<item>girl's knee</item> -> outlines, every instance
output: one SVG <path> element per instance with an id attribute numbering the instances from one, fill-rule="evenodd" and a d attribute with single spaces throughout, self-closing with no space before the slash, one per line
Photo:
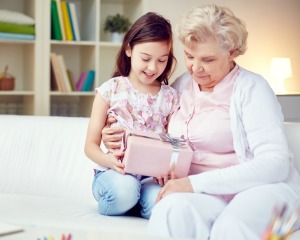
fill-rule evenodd
<path id="1" fill-rule="evenodd" d="M 122 215 L 124 214 L 136 205 L 140 197 L 140 183 L 137 179 L 132 176 L 128 176 L 124 175 L 122 181 L 118 181 L 112 182 L 114 181 L 107 182 L 98 180 L 94 187 L 93 191 L 95 197 L 98 202 L 98 210 L 100 214 L 105 215 Z"/>

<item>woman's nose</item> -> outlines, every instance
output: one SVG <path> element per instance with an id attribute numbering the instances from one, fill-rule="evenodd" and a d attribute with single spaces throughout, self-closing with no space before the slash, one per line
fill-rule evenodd
<path id="1" fill-rule="evenodd" d="M 196 72 L 200 72 L 204 70 L 204 69 L 201 64 L 197 63 L 196 62 L 193 66 L 193 71 Z"/>

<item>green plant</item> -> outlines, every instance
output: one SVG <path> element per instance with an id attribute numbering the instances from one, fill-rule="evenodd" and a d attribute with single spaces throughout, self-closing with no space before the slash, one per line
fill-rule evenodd
<path id="1" fill-rule="evenodd" d="M 104 27 L 104 31 L 114 32 L 123 33 L 127 31 L 131 25 L 131 24 L 130 20 L 126 17 L 118 13 L 115 15 L 108 15 L 105 22 Z"/>

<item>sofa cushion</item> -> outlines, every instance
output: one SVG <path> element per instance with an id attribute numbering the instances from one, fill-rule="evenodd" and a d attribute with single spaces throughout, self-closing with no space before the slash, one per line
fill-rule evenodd
<path id="1" fill-rule="evenodd" d="M 110 231 L 128 233 L 144 234 L 147 226 L 147 220 L 140 218 L 128 216 L 114 217 L 105 216 L 98 214 L 96 202 L 90 203 L 75 202 L 71 200 L 54 198 L 33 196 L 16 194 L 0 194 L 0 221 L 27 227 L 30 226 L 53 227 L 57 226 L 60 228 L 105 231 Z"/>
<path id="2" fill-rule="evenodd" d="M 95 202 L 91 190 L 93 178 L 93 163 L 84 155 L 84 144 L 88 122 L 88 118 L 73 118 L 71 122 L 68 117 L 18 116 L 1 116 L 0 133 L 1 131 L 0 146 L 6 146 L 1 148 L 0 155 L 1 162 L 0 173 L 0 193 L 22 194 L 46 197 L 55 197 L 78 201 L 84 201 Z"/>

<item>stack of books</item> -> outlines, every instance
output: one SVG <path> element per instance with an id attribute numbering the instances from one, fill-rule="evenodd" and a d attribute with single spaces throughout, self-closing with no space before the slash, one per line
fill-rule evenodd
<path id="1" fill-rule="evenodd" d="M 57 0 L 51 0 L 51 39 L 55 40 L 72 41 L 80 41 L 81 39 L 80 34 L 80 30 L 78 22 L 78 15 L 76 3 L 72 2 Z"/>
<path id="2" fill-rule="evenodd" d="M 95 70 L 91 70 L 82 72 L 79 76 L 78 80 L 76 82 L 73 72 L 69 69 L 66 66 L 65 60 L 63 55 L 62 54 L 58 54 L 54 52 L 51 52 L 50 56 L 51 64 L 51 90 L 54 91 L 66 92 L 79 91 L 83 91 L 85 92 L 92 91 L 94 83 L 95 77 Z"/>

